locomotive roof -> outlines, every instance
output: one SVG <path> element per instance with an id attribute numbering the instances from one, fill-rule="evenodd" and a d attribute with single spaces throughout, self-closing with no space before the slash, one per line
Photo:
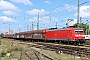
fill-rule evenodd
<path id="1" fill-rule="evenodd" d="M 78 28 L 70 27 L 66 28 L 68 27 L 62 27 L 64 28 L 52 29 L 48 29 L 48 31 L 60 30 L 66 30 L 71 29 L 78 30 L 82 30 L 84 28 Z"/>
<path id="2" fill-rule="evenodd" d="M 57 28 L 53 29 L 55 28 L 51 29 L 47 29 L 50 30 L 67 30 L 69 28 L 64 27 L 62 28 Z"/>

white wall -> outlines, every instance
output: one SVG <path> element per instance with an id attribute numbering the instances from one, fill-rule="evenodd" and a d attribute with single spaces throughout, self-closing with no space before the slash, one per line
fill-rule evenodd
<path id="1" fill-rule="evenodd" d="M 85 39 L 87 40 L 90 39 L 90 35 L 85 35 Z"/>

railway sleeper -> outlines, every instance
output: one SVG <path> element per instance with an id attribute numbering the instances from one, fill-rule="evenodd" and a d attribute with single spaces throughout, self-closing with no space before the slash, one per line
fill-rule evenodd
<path id="1" fill-rule="evenodd" d="M 85 51 L 89 51 L 87 49 L 83 48 L 70 47 L 64 46 L 63 47 L 61 46 L 49 44 L 45 44 L 41 43 L 40 44 L 44 46 L 43 50 L 44 49 L 53 50 L 60 48 L 64 53 L 73 54 L 74 54 L 74 51 L 78 51 L 77 52 L 78 57 L 80 55 L 81 57 L 82 53 L 84 55 L 85 54 L 85 56 L 89 55 L 90 56 L 87 52 L 85 53 Z M 66 52 L 65 53 L 65 51 L 66 51 Z M 39 44 L 39 43 L 38 43 L 38 44 Z"/>

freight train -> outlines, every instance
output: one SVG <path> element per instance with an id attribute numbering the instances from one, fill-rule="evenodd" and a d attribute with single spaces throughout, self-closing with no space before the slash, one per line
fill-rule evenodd
<path id="1" fill-rule="evenodd" d="M 51 29 L 37 30 L 31 31 L 21 32 L 14 34 L 4 34 L 3 37 L 12 38 L 18 39 L 31 40 L 37 40 L 46 41 L 50 41 L 55 42 L 55 41 L 59 42 L 63 42 L 68 44 L 71 43 L 76 45 L 85 43 L 85 37 L 84 33 L 83 28 L 79 28 L 69 27 L 70 28 L 58 29 Z"/>

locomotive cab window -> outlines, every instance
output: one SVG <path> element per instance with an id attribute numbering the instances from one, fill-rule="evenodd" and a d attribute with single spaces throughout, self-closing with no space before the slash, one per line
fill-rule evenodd
<path id="1" fill-rule="evenodd" d="M 78 34 L 83 34 L 83 30 L 75 30 L 75 33 Z"/>

